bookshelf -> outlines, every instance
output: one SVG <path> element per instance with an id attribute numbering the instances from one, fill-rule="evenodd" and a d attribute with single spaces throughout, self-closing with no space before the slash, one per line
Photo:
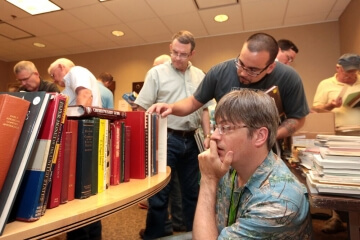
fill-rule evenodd
<path id="1" fill-rule="evenodd" d="M 152 177 L 148 177 L 142 180 L 136 179 L 132 179 L 128 182 L 113 186 L 101 193 L 90 197 L 86 199 L 76 199 L 52 209 L 47 209 L 46 213 L 38 220 L 32 223 L 16 221 L 6 225 L 3 233 L 0 237 L 1 240 L 9 239 L 45 239 L 50 238 L 99 220 L 112 214 L 127 208 L 155 194 L 165 187 L 170 180 L 170 169 L 168 166 L 165 173 L 159 173 Z"/>

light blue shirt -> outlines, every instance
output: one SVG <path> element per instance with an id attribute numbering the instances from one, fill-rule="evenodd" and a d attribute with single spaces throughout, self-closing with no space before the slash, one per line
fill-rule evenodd
<path id="1" fill-rule="evenodd" d="M 255 172 L 246 184 L 239 188 L 236 180 L 234 194 L 235 200 L 241 194 L 240 201 L 235 223 L 227 227 L 228 216 L 232 186 L 231 175 L 229 172 L 222 178 L 219 184 L 217 192 L 216 210 L 218 230 L 220 234 L 218 239 L 297 239 L 301 240 L 306 239 L 312 239 L 312 226 L 306 189 L 304 185 L 300 183 L 295 175 L 293 175 L 283 161 L 271 151 L 261 165 L 257 168 Z"/>
<path id="2" fill-rule="evenodd" d="M 114 102 L 113 93 L 106 87 L 104 85 L 101 81 L 98 81 L 99 88 L 101 97 L 102 107 L 104 108 L 113 109 L 114 107 Z"/>

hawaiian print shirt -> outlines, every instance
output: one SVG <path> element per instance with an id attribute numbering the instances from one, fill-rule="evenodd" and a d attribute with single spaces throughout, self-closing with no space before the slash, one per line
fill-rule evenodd
<path id="1" fill-rule="evenodd" d="M 232 186 L 231 170 L 223 177 L 219 183 L 217 193 L 216 209 L 218 230 L 220 234 L 218 239 L 278 239 L 312 239 L 312 226 L 306 189 L 304 185 L 300 183 L 295 175 L 293 175 L 284 162 L 271 151 L 264 161 L 257 169 L 253 175 L 243 187 L 238 187 L 236 177 L 235 180 L 233 197 L 236 199 L 240 198 L 235 223 L 227 227 Z"/>

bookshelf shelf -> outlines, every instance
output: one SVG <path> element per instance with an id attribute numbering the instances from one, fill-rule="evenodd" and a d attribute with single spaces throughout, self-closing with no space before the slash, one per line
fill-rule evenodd
<path id="1" fill-rule="evenodd" d="M 170 169 L 168 166 L 165 173 L 159 173 L 156 175 L 142 180 L 132 179 L 128 182 L 115 186 L 110 186 L 110 188 L 99 194 L 86 199 L 76 199 L 52 209 L 47 209 L 46 213 L 38 220 L 30 223 L 17 221 L 10 223 L 6 225 L 3 233 L 0 237 L 1 240 L 10 239 L 43 239 L 50 238 L 99 220 L 110 215 L 133 205 L 153 195 L 162 189 L 170 180 Z"/>

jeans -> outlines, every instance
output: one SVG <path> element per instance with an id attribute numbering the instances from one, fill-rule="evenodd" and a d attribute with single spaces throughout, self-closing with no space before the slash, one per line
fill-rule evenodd
<path id="1" fill-rule="evenodd" d="M 167 165 L 171 167 L 172 175 L 177 172 L 181 188 L 182 202 L 184 221 L 187 231 L 192 231 L 192 228 L 199 191 L 199 183 L 198 185 L 199 173 L 198 157 L 199 151 L 194 136 L 183 137 L 172 133 L 168 133 L 167 148 Z M 144 239 L 152 239 L 162 237 L 171 234 L 171 232 L 166 232 L 165 227 L 168 216 L 168 208 L 169 196 L 173 186 L 173 178 L 171 178 L 170 183 L 165 186 L 161 191 L 148 199 L 149 205 L 146 222 L 146 228 L 144 234 Z"/>

